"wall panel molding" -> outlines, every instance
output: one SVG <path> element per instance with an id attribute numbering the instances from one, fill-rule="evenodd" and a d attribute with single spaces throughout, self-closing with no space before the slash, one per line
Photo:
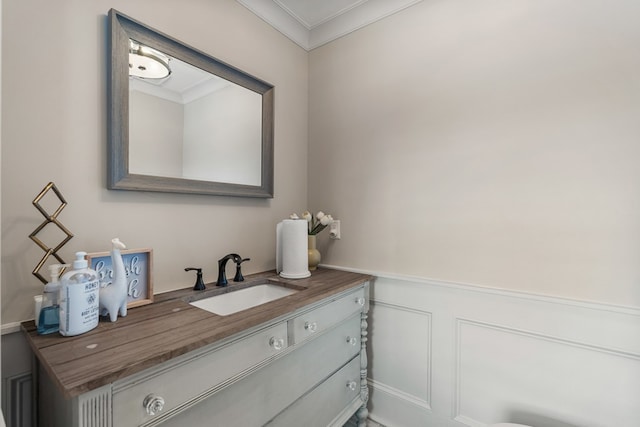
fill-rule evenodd
<path id="1" fill-rule="evenodd" d="M 443 288 L 451 290 L 456 289 L 464 291 L 501 296 L 512 298 L 524 299 L 530 301 L 539 301 L 552 304 L 567 305 L 603 311 L 609 311 L 620 314 L 625 314 L 640 317 L 640 307 L 617 305 L 593 301 L 589 301 L 558 296 L 541 294 L 479 285 L 445 281 L 417 276 L 406 275 L 362 269 L 350 268 L 339 266 L 320 264 L 321 267 L 364 274 L 374 275 L 379 282 L 379 279 L 402 282 L 416 286 L 426 285 Z"/>
<path id="2" fill-rule="evenodd" d="M 382 393 L 386 393 L 396 399 L 400 399 L 412 404 L 422 409 L 427 411 L 431 411 L 431 406 L 429 402 L 411 394 L 403 392 L 403 391 L 389 386 L 383 383 L 377 382 L 369 378 L 368 382 L 369 386 L 373 388 Z"/>
<path id="3" fill-rule="evenodd" d="M 511 327 L 462 318 L 456 318 L 457 332 L 463 324 L 490 329 L 505 333 L 519 335 L 547 341 L 588 350 L 600 352 L 614 356 L 628 358 L 636 361 L 640 361 L 640 354 L 616 349 L 572 340 L 559 337 Z M 458 355 L 460 350 L 458 346 Z"/>
<path id="4" fill-rule="evenodd" d="M 483 425 L 478 419 L 503 420 L 511 414 L 501 415 L 501 412 L 528 412 L 534 416 L 534 409 L 546 417 L 552 413 L 556 420 L 571 421 L 575 425 L 609 426 L 614 418 L 618 419 L 616 425 L 630 425 L 637 411 L 630 405 L 620 405 L 620 400 L 636 395 L 639 389 L 632 381 L 624 378 L 627 374 L 632 378 L 640 378 L 640 354 L 577 341 L 553 335 L 463 318 L 456 318 L 456 372 L 453 386 L 454 394 L 454 419 L 470 426 Z M 511 407 L 507 411 L 496 409 L 505 401 L 509 401 L 504 407 Z M 562 402 L 562 406 L 556 409 L 557 402 Z"/>
<path id="5" fill-rule="evenodd" d="M 7 426 L 16 427 L 31 427 L 32 423 L 32 408 L 31 404 L 32 382 L 32 377 L 30 372 L 20 374 L 5 378 L 3 382 L 3 391 L 2 389 L 4 403 L 3 412 Z"/>
<path id="6" fill-rule="evenodd" d="M 371 381 L 371 386 L 381 392 L 417 406 L 425 410 L 430 410 L 431 404 L 432 350 L 432 313 L 401 305 L 384 302 L 372 298 L 370 301 L 371 307 L 369 319 L 369 333 L 370 343 L 375 340 L 378 333 L 383 338 L 377 341 L 380 345 L 373 343 L 369 345 L 369 367 L 376 367 L 380 379 Z M 396 365 L 410 359 L 417 367 L 411 372 L 405 372 L 399 373 L 396 369 Z M 388 327 L 398 322 L 404 325 L 403 330 L 394 330 Z M 396 386 L 399 380 L 403 381 L 407 389 L 402 390 Z"/>
<path id="7" fill-rule="evenodd" d="M 634 427 L 640 424 L 640 414 L 636 410 L 640 384 L 632 379 L 640 377 L 640 310 L 634 307 L 625 307 L 472 285 L 460 284 L 360 270 L 338 268 L 373 275 L 370 350 L 371 363 L 368 380 L 371 386 L 370 417 L 386 425 L 395 426 L 482 427 L 489 423 L 508 422 L 545 427 Z M 416 389 L 415 377 L 424 372 L 428 353 L 428 399 Z M 410 348 L 416 336 L 423 347 Z"/>

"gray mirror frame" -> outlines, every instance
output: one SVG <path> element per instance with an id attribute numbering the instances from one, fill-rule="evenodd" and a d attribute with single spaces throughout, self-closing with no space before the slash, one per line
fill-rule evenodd
<path id="1" fill-rule="evenodd" d="M 274 198 L 274 151 L 273 147 L 274 133 L 274 86 L 216 59 L 169 36 L 151 28 L 111 8 L 109 12 L 110 34 L 110 54 L 108 102 L 108 188 L 114 190 L 131 190 L 264 198 Z M 262 95 L 262 140 L 261 185 L 257 186 L 166 177 L 142 175 L 129 173 L 129 107 L 128 44 L 130 38 L 230 81 Z"/>

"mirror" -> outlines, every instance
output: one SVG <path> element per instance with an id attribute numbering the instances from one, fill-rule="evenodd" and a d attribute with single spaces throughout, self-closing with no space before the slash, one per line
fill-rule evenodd
<path id="1" fill-rule="evenodd" d="M 111 29 L 110 47 L 111 51 L 108 130 L 108 189 L 171 192 L 269 198 L 273 197 L 273 86 L 144 25 L 112 9 L 108 12 Z"/>

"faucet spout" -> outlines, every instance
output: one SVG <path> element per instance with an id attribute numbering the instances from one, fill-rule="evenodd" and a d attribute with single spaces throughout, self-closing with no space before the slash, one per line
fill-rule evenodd
<path id="1" fill-rule="evenodd" d="M 234 260 L 239 260 L 242 258 L 237 254 L 231 253 L 218 260 L 218 278 L 216 283 L 216 287 L 217 286 L 223 287 L 228 285 L 228 281 L 226 277 L 226 265 L 228 261 L 232 259 Z"/>

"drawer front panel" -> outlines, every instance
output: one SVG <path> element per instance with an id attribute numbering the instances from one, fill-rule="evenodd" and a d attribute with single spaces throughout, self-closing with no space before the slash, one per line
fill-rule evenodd
<path id="1" fill-rule="evenodd" d="M 284 322 L 254 334 L 183 364 L 169 369 L 139 383 L 133 382 L 129 388 L 127 383 L 118 384 L 113 397 L 114 413 L 114 427 L 137 426 L 173 409 L 221 383 L 235 376 L 283 350 L 287 347 L 287 326 Z M 155 415 L 149 414 L 146 405 L 162 407 Z M 160 406 L 159 397 L 165 402 Z"/>
<path id="2" fill-rule="evenodd" d="M 294 426 L 317 427 L 325 427 L 330 425 L 360 394 L 360 360 L 357 356 L 327 380 L 297 401 L 269 423 L 268 427 L 289 427 Z"/>
<path id="3" fill-rule="evenodd" d="M 214 427 L 245 426 L 262 426 L 310 390 L 318 385 L 351 360 L 357 364 L 355 378 L 359 378 L 359 346 L 354 346 L 346 341 L 346 337 L 358 333 L 360 326 L 359 316 L 355 316 L 322 336 L 308 342 L 249 376 L 212 395 L 206 399 L 165 420 L 161 425 L 167 427 L 201 426 Z M 344 401 L 337 405 L 344 409 L 350 399 L 345 397 Z M 295 422 L 289 426 L 304 425 Z"/>
<path id="4" fill-rule="evenodd" d="M 328 304 L 301 315 L 289 321 L 290 327 L 290 334 L 289 336 L 291 344 L 297 344 L 344 320 L 354 314 L 363 310 L 366 302 L 364 289 L 361 288 Z"/>

